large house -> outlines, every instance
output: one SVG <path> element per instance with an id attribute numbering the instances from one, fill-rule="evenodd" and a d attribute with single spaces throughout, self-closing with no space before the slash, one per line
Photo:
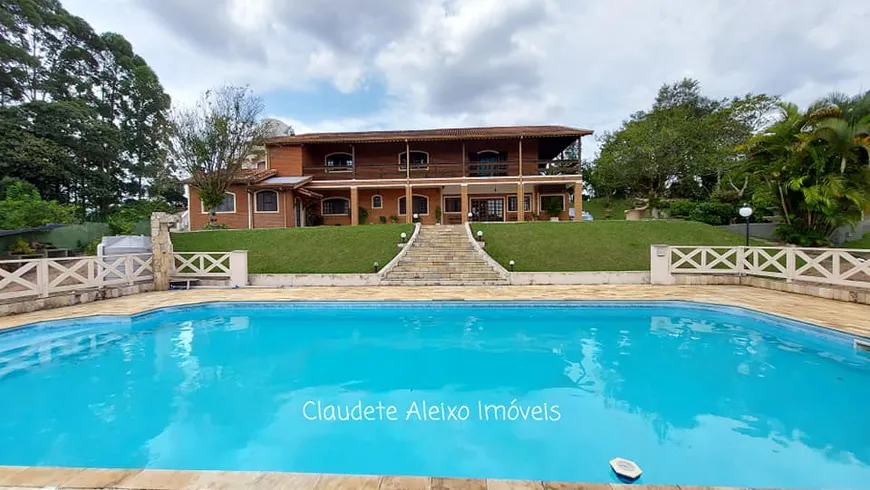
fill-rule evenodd
<path id="1" fill-rule="evenodd" d="M 518 126 L 425 130 L 300 134 L 267 139 L 264 160 L 248 164 L 229 189 L 225 200 L 217 210 L 217 220 L 231 228 L 265 228 L 325 225 L 358 225 L 362 219 L 369 223 L 390 222 L 411 222 L 415 217 L 424 224 L 457 224 L 469 221 L 526 221 L 556 217 L 565 221 L 569 216 L 569 189 L 582 189 L 578 159 L 581 139 L 593 131 L 562 126 Z M 190 188 L 190 229 L 200 229 L 208 222 L 208 213 L 199 199 L 197 189 Z M 582 192 L 575 192 L 572 216 L 582 216 Z M 563 158 L 566 154 L 574 155 L 574 159 Z"/>

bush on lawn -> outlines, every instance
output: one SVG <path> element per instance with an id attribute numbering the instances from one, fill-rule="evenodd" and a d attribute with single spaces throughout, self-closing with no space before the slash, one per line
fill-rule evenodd
<path id="1" fill-rule="evenodd" d="M 671 202 L 669 206 L 670 214 L 673 217 L 677 217 L 688 218 L 692 215 L 698 205 L 695 202 L 687 200 L 679 200 Z"/>
<path id="2" fill-rule="evenodd" d="M 732 204 L 713 202 L 705 202 L 697 205 L 689 217 L 694 221 L 697 221 L 711 225 L 725 225 L 730 224 L 732 220 L 736 217 L 736 212 L 735 208 Z"/>

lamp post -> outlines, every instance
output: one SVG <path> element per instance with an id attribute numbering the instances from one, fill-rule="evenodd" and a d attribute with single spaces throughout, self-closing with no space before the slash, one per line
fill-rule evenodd
<path id="1" fill-rule="evenodd" d="M 380 265 L 378 261 L 376 261 L 373 263 L 374 271 L 375 272 L 377 273 L 379 269 L 379 265 Z"/>
<path id="2" fill-rule="evenodd" d="M 514 271 L 515 261 L 510 259 L 509 264 L 511 272 L 513 272 Z"/>
<path id="3" fill-rule="evenodd" d="M 750 226 L 750 217 L 752 216 L 753 212 L 752 208 L 747 204 L 745 204 L 740 208 L 739 213 L 741 217 L 745 218 L 746 224 L 746 233 L 745 246 L 749 248 Z"/>
<path id="4" fill-rule="evenodd" d="M 419 214 L 415 213 L 413 215 L 413 221 L 416 222 L 419 220 Z"/>
<path id="5" fill-rule="evenodd" d="M 400 236 L 403 243 L 405 242 L 407 238 L 407 234 L 404 232 L 402 232 Z"/>
<path id="6" fill-rule="evenodd" d="M 467 214 L 468 220 L 469 222 L 473 221 L 473 214 L 474 213 L 470 212 Z"/>
<path id="7" fill-rule="evenodd" d="M 482 241 L 483 237 L 483 231 L 478 230 L 476 234 L 477 236 L 478 241 Z"/>

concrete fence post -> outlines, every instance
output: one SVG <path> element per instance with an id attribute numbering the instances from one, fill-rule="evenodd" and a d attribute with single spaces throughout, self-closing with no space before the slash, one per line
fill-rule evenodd
<path id="1" fill-rule="evenodd" d="M 230 287 L 243 287 L 249 285 L 248 272 L 248 262 L 247 258 L 248 252 L 247 250 L 233 251 L 230 255 Z"/>
<path id="2" fill-rule="evenodd" d="M 671 260 L 670 245 L 651 245 L 650 254 L 650 283 L 654 285 L 671 285 L 676 283 L 675 279 L 670 270 Z"/>

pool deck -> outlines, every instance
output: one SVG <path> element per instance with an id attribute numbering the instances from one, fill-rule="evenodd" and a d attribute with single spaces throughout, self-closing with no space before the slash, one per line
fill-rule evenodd
<path id="1" fill-rule="evenodd" d="M 174 490 L 218 490 L 241 489 L 270 490 L 280 489 L 295 490 L 350 490 L 354 489 L 373 490 L 729 490 L 724 487 L 562 483 L 535 481 L 483 480 L 468 479 L 378 476 L 352 476 L 316 474 L 253 472 L 134 470 L 21 467 L 0 467 L 0 490 L 18 490 L 38 488 L 65 489 Z"/>
<path id="2" fill-rule="evenodd" d="M 258 301 L 281 300 L 338 301 L 469 300 L 682 300 L 744 307 L 822 326 L 863 337 L 870 337 L 870 305 L 851 303 L 744 286 L 684 286 L 596 285 L 592 286 L 502 286 L 480 287 L 353 287 L 343 288 L 317 287 L 274 289 L 257 288 L 184 290 L 146 293 L 73 306 L 4 317 L 0 317 L 0 330 L 40 321 L 92 315 L 124 315 L 137 313 L 160 307 L 216 301 Z"/>
<path id="3" fill-rule="evenodd" d="M 0 318 L 0 330 L 35 322 L 81 316 L 134 314 L 159 307 L 217 301 L 307 300 L 311 301 L 494 300 L 680 300 L 744 307 L 814 324 L 859 336 L 870 337 L 870 306 L 741 286 L 662 286 L 603 285 L 595 286 L 413 287 L 388 287 L 261 289 L 219 289 L 155 292 Z M 157 490 L 232 489 L 236 488 L 322 490 L 330 489 L 467 490 L 721 490 L 726 487 L 560 483 L 533 481 L 473 480 L 466 479 L 359 476 L 250 472 L 135 470 L 115 470 L 0 466 L 0 490 L 39 488 Z"/>

